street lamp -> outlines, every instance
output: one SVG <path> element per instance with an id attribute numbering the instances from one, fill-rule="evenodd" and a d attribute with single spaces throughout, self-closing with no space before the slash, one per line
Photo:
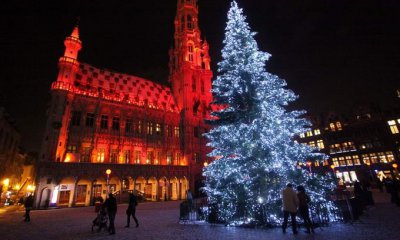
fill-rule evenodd
<path id="1" fill-rule="evenodd" d="M 109 194 L 109 175 L 111 174 L 111 170 L 109 169 L 106 170 L 107 179 L 106 183 L 107 187 L 107 194 Z"/>
<path id="2" fill-rule="evenodd" d="M 205 166 L 203 167 L 207 167 L 208 166 L 208 162 L 206 160 L 203 165 Z"/>

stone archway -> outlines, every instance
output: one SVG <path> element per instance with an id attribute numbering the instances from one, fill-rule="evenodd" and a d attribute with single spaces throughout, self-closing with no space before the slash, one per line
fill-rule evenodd
<path id="1" fill-rule="evenodd" d="M 159 200 L 164 201 L 168 201 L 166 200 L 170 199 L 170 194 L 169 187 L 170 189 L 170 184 L 167 178 L 164 176 L 165 177 L 161 177 L 158 182 L 159 182 L 159 186 L 158 190 Z"/>
<path id="2" fill-rule="evenodd" d="M 146 198 L 147 196 L 149 200 L 153 201 L 157 201 L 158 189 L 158 182 L 156 178 L 154 177 L 150 177 L 147 182 L 146 187 Z"/>
<path id="3" fill-rule="evenodd" d="M 178 200 L 180 196 L 179 193 L 179 179 L 178 181 L 177 177 L 173 177 L 175 178 L 171 178 L 170 183 L 170 196 L 171 200 Z"/>
<path id="4" fill-rule="evenodd" d="M 134 189 L 138 192 L 138 194 L 143 196 L 145 195 L 146 179 L 143 177 L 141 176 L 136 178 L 135 183 Z"/>
<path id="5" fill-rule="evenodd" d="M 180 199 L 186 199 L 186 193 L 188 189 L 189 191 L 189 182 L 186 177 L 182 177 L 184 178 L 179 179 L 180 191 Z"/>

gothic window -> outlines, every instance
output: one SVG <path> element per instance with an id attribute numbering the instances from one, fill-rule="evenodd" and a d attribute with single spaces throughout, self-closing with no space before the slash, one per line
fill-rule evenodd
<path id="1" fill-rule="evenodd" d="M 141 162 L 141 151 L 137 151 L 139 150 L 135 151 L 135 162 L 136 164 L 140 164 Z"/>
<path id="2" fill-rule="evenodd" d="M 153 164 L 153 152 L 152 151 L 148 151 L 147 153 L 146 164 Z"/>
<path id="3" fill-rule="evenodd" d="M 133 120 L 131 119 L 127 119 L 126 122 L 125 128 L 125 132 L 128 133 L 132 132 Z"/>
<path id="4" fill-rule="evenodd" d="M 104 161 L 105 153 L 105 149 L 101 148 L 103 149 L 98 149 L 97 154 L 97 162 L 99 163 L 103 163 Z"/>
<path id="5" fill-rule="evenodd" d="M 190 31 L 193 27 L 192 16 L 191 15 L 187 15 L 187 27 Z"/>
<path id="6" fill-rule="evenodd" d="M 74 126 L 78 126 L 80 125 L 81 113 L 80 111 L 73 111 L 72 114 L 71 125 Z"/>
<path id="7" fill-rule="evenodd" d="M 95 116 L 94 113 L 87 113 L 86 118 L 86 126 L 89 127 L 93 127 L 94 123 Z"/>
<path id="8" fill-rule="evenodd" d="M 90 162 L 90 147 L 85 147 L 83 148 L 82 149 L 82 150 L 80 158 L 80 162 Z"/>
<path id="9" fill-rule="evenodd" d="M 119 131 L 120 125 L 120 118 L 118 117 L 113 117 L 112 129 L 117 131 L 118 129 Z"/>
<path id="10" fill-rule="evenodd" d="M 124 163 L 129 164 L 130 162 L 130 150 L 125 150 L 124 153 L 123 157 L 124 159 Z"/>
<path id="11" fill-rule="evenodd" d="M 183 15 L 181 18 L 181 31 L 184 31 L 185 25 L 185 18 Z"/>
<path id="12" fill-rule="evenodd" d="M 172 154 L 173 153 L 169 152 L 167 154 L 167 165 L 171 165 L 172 163 Z"/>
<path id="13" fill-rule="evenodd" d="M 204 84 L 204 80 L 201 80 L 201 93 L 204 94 L 205 92 Z"/>
<path id="14" fill-rule="evenodd" d="M 102 115 L 101 117 L 101 121 L 100 125 L 101 129 L 108 129 L 108 116 L 106 115 Z"/>
<path id="15" fill-rule="evenodd" d="M 193 45 L 188 45 L 188 61 L 193 62 Z"/>
<path id="16" fill-rule="evenodd" d="M 194 127 L 194 137 L 197 138 L 199 137 L 199 127 Z"/>
<path id="17" fill-rule="evenodd" d="M 180 130 L 178 126 L 175 126 L 174 129 L 174 137 L 178 137 L 177 138 L 181 135 L 179 133 L 180 131 Z"/>
<path id="18" fill-rule="evenodd" d="M 157 135 L 161 135 L 161 124 L 157 123 L 156 124 L 155 128 L 156 134 Z"/>
<path id="19" fill-rule="evenodd" d="M 192 80 L 192 92 L 196 92 L 196 79 L 193 75 Z"/>
<path id="20" fill-rule="evenodd" d="M 180 152 L 176 152 L 175 158 L 174 165 L 179 165 L 180 164 L 181 154 Z"/>
<path id="21" fill-rule="evenodd" d="M 75 145 L 71 145 L 67 146 L 67 152 L 72 153 L 76 153 L 76 149 L 77 149 Z"/>
<path id="22" fill-rule="evenodd" d="M 151 122 L 147 122 L 147 134 L 149 135 L 153 135 L 153 123 Z"/>
<path id="23" fill-rule="evenodd" d="M 110 162 L 113 163 L 117 163 L 118 157 L 118 150 L 116 149 L 112 149 L 110 155 Z"/>

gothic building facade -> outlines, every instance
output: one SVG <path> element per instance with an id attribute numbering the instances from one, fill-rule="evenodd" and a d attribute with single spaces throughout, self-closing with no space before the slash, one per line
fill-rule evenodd
<path id="1" fill-rule="evenodd" d="M 121 197 L 126 192 L 135 191 L 150 200 L 184 199 L 186 190 L 190 188 L 198 191 L 203 166 L 210 160 L 205 156 L 209 150 L 206 146 L 206 139 L 201 135 L 209 129 L 203 120 L 209 116 L 209 107 L 212 100 L 210 60 L 207 42 L 202 40 L 198 24 L 198 7 L 195 0 L 178 0 L 175 22 L 174 47 L 169 51 L 170 86 L 165 86 L 139 77 L 98 68 L 79 61 L 78 57 L 82 44 L 77 25 L 65 40 L 65 53 L 59 60 L 59 73 L 57 79 L 51 84 L 51 96 L 36 183 L 36 207 L 46 207 L 50 205 L 65 206 L 88 206 L 96 196 L 104 198 L 109 191 Z"/>

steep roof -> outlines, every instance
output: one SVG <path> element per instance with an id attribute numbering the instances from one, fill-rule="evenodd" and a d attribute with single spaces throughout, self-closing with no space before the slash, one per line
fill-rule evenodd
<path id="1" fill-rule="evenodd" d="M 146 79 L 135 76 L 103 69 L 99 69 L 85 63 L 80 63 L 78 72 L 75 76 L 74 88 L 78 94 L 94 96 L 99 96 L 107 100 L 123 102 L 140 106 L 147 106 L 150 108 L 173 112 L 178 112 L 179 110 L 175 103 L 175 102 L 171 89 L 167 86 L 161 85 Z"/>

